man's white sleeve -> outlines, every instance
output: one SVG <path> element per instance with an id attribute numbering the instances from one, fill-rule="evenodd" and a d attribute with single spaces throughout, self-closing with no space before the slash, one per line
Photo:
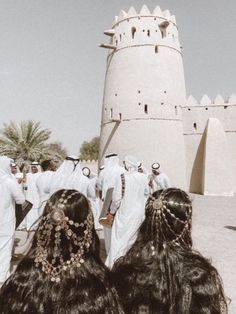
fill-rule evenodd
<path id="1" fill-rule="evenodd" d="M 111 214 L 115 214 L 117 210 L 120 206 L 122 198 L 122 185 L 121 178 L 122 177 L 118 176 L 116 181 L 112 196 L 112 202 L 110 208 L 110 210 Z"/>
<path id="2" fill-rule="evenodd" d="M 12 180 L 10 180 L 8 184 L 10 189 L 11 195 L 14 200 L 16 204 L 23 204 L 25 202 L 25 198 L 20 186 L 17 182 L 18 181 Z"/>

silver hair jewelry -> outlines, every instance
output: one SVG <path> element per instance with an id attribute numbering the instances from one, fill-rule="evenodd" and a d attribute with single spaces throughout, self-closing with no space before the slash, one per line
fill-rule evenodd
<path id="1" fill-rule="evenodd" d="M 163 222 L 174 238 L 174 239 L 168 242 L 174 243 L 178 245 L 182 242 L 184 242 L 184 235 L 191 230 L 191 201 L 189 200 L 190 203 L 180 202 L 168 201 L 164 199 L 164 195 L 161 193 L 158 198 L 152 197 L 149 200 L 146 206 L 146 209 L 152 212 L 152 218 L 151 225 L 152 230 L 156 230 L 160 229 Z M 168 208 L 169 206 L 180 207 L 184 206 L 187 209 L 186 220 L 182 220 L 178 217 Z M 174 231 L 167 219 L 166 215 L 170 216 L 179 223 L 183 226 L 182 230 L 179 235 Z M 156 225 L 156 228 L 153 226 Z"/>

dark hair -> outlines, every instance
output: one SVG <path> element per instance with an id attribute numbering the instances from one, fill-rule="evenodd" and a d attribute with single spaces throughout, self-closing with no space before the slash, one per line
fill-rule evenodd
<path id="1" fill-rule="evenodd" d="M 117 293 L 111 282 L 108 270 L 104 265 L 99 256 L 99 240 L 93 225 L 93 221 L 88 200 L 84 195 L 75 190 L 60 190 L 53 194 L 47 203 L 40 223 L 33 240 L 32 246 L 27 254 L 19 264 L 16 270 L 4 284 L 0 291 L 0 313 L 35 313 L 71 313 L 112 314 L 123 313 L 118 301 Z M 56 275 L 51 270 L 52 265 L 55 267 Z M 77 257 L 79 251 L 81 256 Z"/>
<path id="2" fill-rule="evenodd" d="M 42 161 L 40 165 L 41 165 L 42 170 L 45 171 L 50 170 L 51 166 L 52 160 L 45 160 L 43 161 Z"/>
<path id="3" fill-rule="evenodd" d="M 191 201 L 186 193 L 180 189 L 170 188 L 163 191 L 155 192 L 148 200 L 146 206 L 146 216 L 144 221 L 139 230 L 136 241 L 126 255 L 117 260 L 112 270 L 113 274 L 113 280 L 117 288 L 118 293 L 123 304 L 125 312 L 129 314 L 145 313 L 150 314 L 204 314 L 209 313 L 213 314 L 227 313 L 227 307 L 221 280 L 217 271 L 208 260 L 198 253 L 192 250 L 191 227 L 192 208 Z M 226 312 L 221 312 L 223 307 Z"/>

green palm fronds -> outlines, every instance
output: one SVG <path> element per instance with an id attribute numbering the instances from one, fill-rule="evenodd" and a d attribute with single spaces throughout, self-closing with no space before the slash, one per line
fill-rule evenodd
<path id="1" fill-rule="evenodd" d="M 15 159 L 28 160 L 39 160 L 43 159 L 48 155 L 48 151 L 46 141 L 50 138 L 51 132 L 49 129 L 42 129 L 42 128 L 39 122 L 35 122 L 31 120 L 23 121 L 18 124 L 12 121 L 8 124 L 4 124 L 3 130 L 0 130 L 0 154 L 8 156 Z"/>

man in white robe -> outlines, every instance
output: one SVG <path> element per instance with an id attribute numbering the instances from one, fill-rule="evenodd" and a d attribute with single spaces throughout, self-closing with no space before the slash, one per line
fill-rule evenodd
<path id="1" fill-rule="evenodd" d="M 109 189 L 114 188 L 116 183 L 117 177 L 118 177 L 125 172 L 125 169 L 119 165 L 119 159 L 117 155 L 118 154 L 113 153 L 105 156 L 103 173 L 101 182 L 102 196 L 102 200 L 104 201 L 106 197 L 106 195 Z M 111 235 L 111 228 L 107 227 L 104 224 L 103 228 L 104 232 L 104 237 L 106 253 L 108 254 L 110 249 Z"/>
<path id="2" fill-rule="evenodd" d="M 165 173 L 161 171 L 160 164 L 158 163 L 153 163 L 152 166 L 152 173 L 149 177 L 149 181 L 150 191 L 151 194 L 156 191 L 166 189 L 172 186 L 168 177 Z"/>
<path id="3" fill-rule="evenodd" d="M 11 173 L 10 163 L 11 159 L 5 156 L 0 156 L 0 220 L 0 285 L 7 279 L 10 273 L 10 263 L 12 254 L 12 250 L 14 241 L 15 225 L 16 221 L 15 214 L 15 203 L 20 205 L 24 203 L 25 199 L 23 193 L 20 188 L 15 178 Z"/>
<path id="4" fill-rule="evenodd" d="M 104 175 L 105 172 L 104 171 L 105 166 L 103 165 L 102 164 L 99 168 L 99 172 L 96 183 L 96 191 L 97 189 L 99 196 L 101 202 L 103 197 L 102 194 L 102 190 Z"/>
<path id="5" fill-rule="evenodd" d="M 41 164 L 42 171 L 38 177 L 36 181 L 36 185 L 39 196 L 39 208 L 38 213 L 40 218 L 43 213 L 43 211 L 46 203 L 50 196 L 50 191 L 51 185 L 53 178 L 54 173 L 55 175 L 55 166 L 52 160 L 44 160 Z"/>
<path id="6" fill-rule="evenodd" d="M 94 225 L 96 230 L 102 230 L 103 228 L 103 226 L 99 223 L 100 211 L 100 200 L 97 194 L 97 190 L 96 186 L 97 180 L 98 178 L 96 174 L 92 173 L 90 169 L 87 167 L 83 167 L 82 171 L 83 175 L 89 179 L 90 183 L 91 186 L 93 190 L 93 194 L 95 195 L 95 198 L 89 198 L 91 204 L 94 220 Z"/>
<path id="7" fill-rule="evenodd" d="M 81 193 L 90 198 L 95 199 L 96 197 L 94 190 L 88 178 L 83 175 L 82 170 L 79 163 L 79 158 L 75 156 L 67 156 L 61 165 L 56 171 L 54 176 L 53 177 L 50 191 L 50 195 L 57 191 L 61 189 L 73 189 L 77 190 Z"/>
<path id="8" fill-rule="evenodd" d="M 138 171 L 139 162 L 133 156 L 125 156 L 125 166 L 127 170 L 123 179 L 118 178 L 113 193 L 112 202 L 110 210 L 111 214 L 115 215 L 114 221 L 111 234 L 111 244 L 109 253 L 105 264 L 111 269 L 116 260 L 121 256 L 125 255 L 136 239 L 137 231 L 145 217 L 145 204 L 149 194 L 148 181 L 146 176 Z"/>
<path id="9" fill-rule="evenodd" d="M 26 227 L 27 231 L 36 230 L 38 224 L 39 216 L 39 196 L 36 185 L 36 181 L 40 175 L 41 171 L 41 168 L 38 161 L 33 161 L 30 166 L 30 170 L 31 171 L 26 174 L 26 181 L 25 186 L 26 184 L 26 189 L 25 194 L 26 200 L 33 204 L 32 208 L 30 210 L 25 219 L 26 221 Z"/>

